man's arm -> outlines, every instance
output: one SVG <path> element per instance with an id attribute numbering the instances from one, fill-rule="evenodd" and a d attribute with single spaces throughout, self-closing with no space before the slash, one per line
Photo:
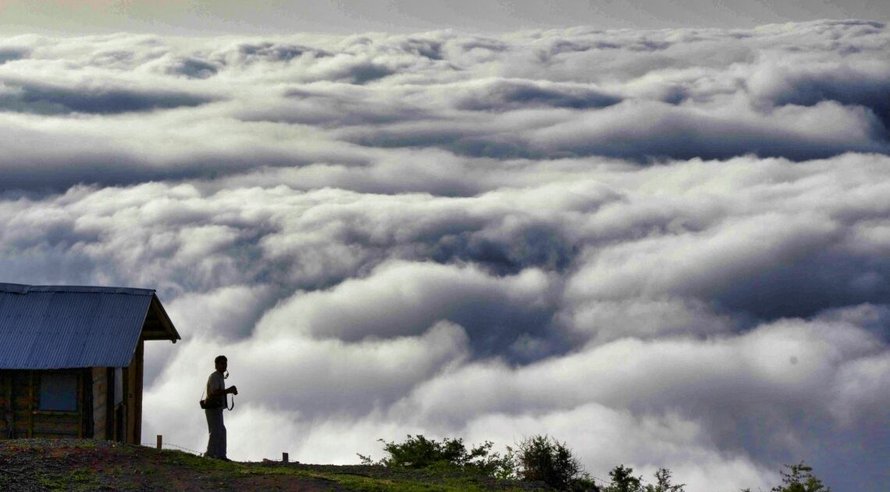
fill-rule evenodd
<path id="1" fill-rule="evenodd" d="M 210 398 L 216 398 L 227 394 L 231 394 L 238 395 L 237 387 L 233 385 L 231 387 L 223 389 L 218 389 L 220 388 L 215 389 L 210 392 Z"/>

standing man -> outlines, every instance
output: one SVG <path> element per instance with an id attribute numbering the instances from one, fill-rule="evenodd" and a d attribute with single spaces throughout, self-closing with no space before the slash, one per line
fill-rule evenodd
<path id="1" fill-rule="evenodd" d="M 220 355 L 215 358 L 215 370 L 208 378 L 206 391 L 207 395 L 207 404 L 205 410 L 209 433 L 209 437 L 207 449 L 205 456 L 229 461 L 226 455 L 226 430 L 223 420 L 223 411 L 226 407 L 226 394 L 238 395 L 236 386 L 225 388 L 224 380 L 228 377 L 227 368 L 227 359 L 224 355 Z"/>

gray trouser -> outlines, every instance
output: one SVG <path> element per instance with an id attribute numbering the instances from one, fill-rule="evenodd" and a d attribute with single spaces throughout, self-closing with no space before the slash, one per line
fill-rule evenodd
<path id="1" fill-rule="evenodd" d="M 223 408 L 216 409 L 205 409 L 205 413 L 207 421 L 209 433 L 209 437 L 207 449 L 205 456 L 216 458 L 226 458 L 226 430 L 223 419 Z"/>

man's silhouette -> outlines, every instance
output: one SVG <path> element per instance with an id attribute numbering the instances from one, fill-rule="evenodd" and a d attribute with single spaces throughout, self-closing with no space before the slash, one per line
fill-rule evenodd
<path id="1" fill-rule="evenodd" d="M 206 391 L 207 395 L 207 404 L 205 410 L 209 433 L 209 437 L 207 449 L 205 456 L 229 461 L 226 455 L 226 430 L 223 419 L 223 411 L 226 407 L 226 395 L 230 393 L 235 395 L 239 394 L 235 385 L 225 389 L 224 381 L 227 376 L 227 359 L 224 355 L 220 355 L 215 358 L 215 370 L 208 378 Z"/>

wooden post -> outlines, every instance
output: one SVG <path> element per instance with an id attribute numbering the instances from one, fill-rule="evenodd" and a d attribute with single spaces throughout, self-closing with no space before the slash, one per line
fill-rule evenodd
<path id="1" fill-rule="evenodd" d="M 27 438 L 34 438 L 34 414 L 36 410 L 34 405 L 35 395 L 34 386 L 35 382 L 34 373 L 33 371 L 28 371 L 28 385 L 29 389 L 28 402 L 28 415 L 29 419 L 28 421 Z"/>
<path id="2" fill-rule="evenodd" d="M 289 462 L 289 458 L 288 453 L 284 452 L 282 454 L 282 461 L 283 463 L 287 463 Z"/>
<path id="3" fill-rule="evenodd" d="M 157 435 L 156 438 L 157 441 L 156 444 L 157 449 L 159 450 L 163 449 L 162 444 L 163 443 L 163 439 L 162 435 Z"/>

